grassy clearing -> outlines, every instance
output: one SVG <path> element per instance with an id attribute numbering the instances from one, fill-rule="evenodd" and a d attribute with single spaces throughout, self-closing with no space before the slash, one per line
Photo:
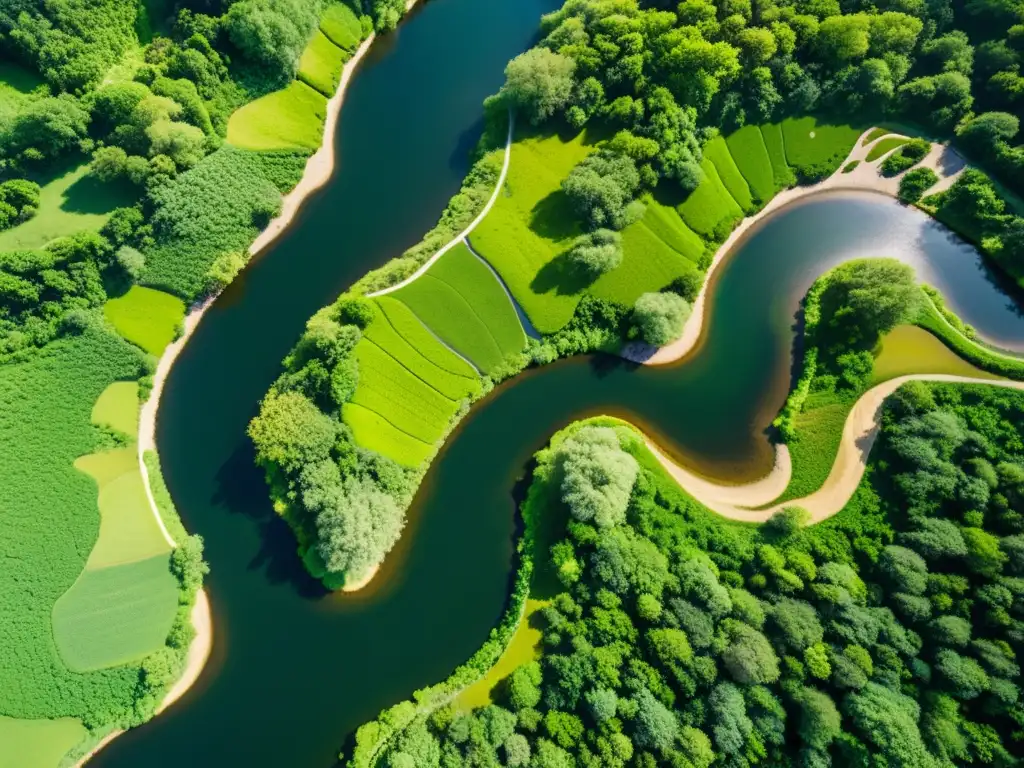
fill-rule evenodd
<path id="1" fill-rule="evenodd" d="M 541 618 L 539 611 L 549 604 L 548 600 L 527 599 L 524 615 L 516 631 L 498 662 L 477 682 L 463 690 L 454 700 L 454 706 L 461 711 L 468 711 L 493 703 L 494 690 L 500 682 L 510 675 L 521 665 L 540 658 L 541 654 L 540 642 L 543 634 L 539 622 Z"/>
<path id="2" fill-rule="evenodd" d="M 352 53 L 357 48 L 362 39 L 362 25 L 357 15 L 348 4 L 340 2 L 331 2 L 324 10 L 321 17 L 320 29 L 333 44 Z"/>
<path id="3" fill-rule="evenodd" d="M 771 159 L 767 150 L 761 130 L 756 125 L 748 125 L 736 131 L 725 139 L 730 154 L 748 186 L 754 206 L 759 207 L 767 203 L 776 194 L 776 184 Z"/>
<path id="4" fill-rule="evenodd" d="M 504 289 L 486 264 L 476 257 L 463 243 L 459 243 L 436 262 L 429 270 L 428 274 L 446 283 L 463 297 L 482 321 L 497 344 L 503 356 L 520 352 L 526 344 L 526 337 L 516 312 Z"/>
<path id="5" fill-rule="evenodd" d="M 327 98 L 315 89 L 300 81 L 294 81 L 285 88 L 266 95 L 247 104 L 234 112 L 228 121 L 227 140 L 232 146 L 253 150 L 296 149 L 316 150 L 320 145 L 326 113 Z"/>
<path id="6" fill-rule="evenodd" d="M 865 158 L 866 162 L 872 162 L 878 159 L 890 151 L 906 144 L 910 140 L 900 137 L 890 137 L 877 142 L 870 150 Z"/>
<path id="7" fill-rule="evenodd" d="M 100 533 L 96 482 L 73 466 L 75 459 L 98 450 L 98 431 L 89 421 L 99 397 L 113 383 L 141 376 L 144 353 L 114 334 L 92 327 L 79 336 L 61 339 L 21 362 L 0 365 L 0 446 L 18 446 L 18 451 L 0 451 L 0 498 L 18 500 L 0 515 L 0 536 L 6 552 L 17 553 L 17 558 L 0 558 L 0 710 L 13 717 L 46 718 L 124 711 L 131 706 L 138 681 L 138 665 L 129 665 L 84 675 L 72 674 L 54 653 L 51 613 L 55 603 L 77 580 Z"/>
<path id="8" fill-rule="evenodd" d="M 347 52 L 330 41 L 322 31 L 317 30 L 304 51 L 300 60 L 297 75 L 297 79 L 305 83 L 329 98 L 333 95 L 338 85 L 344 64 L 350 57 Z"/>
<path id="9" fill-rule="evenodd" d="M 52 720 L 42 719 L 16 719 L 0 715 L 0 768 L 53 768 L 58 765 L 65 754 L 88 736 L 88 732 L 78 719 L 64 718 Z"/>
<path id="10" fill-rule="evenodd" d="M 718 173 L 719 177 L 733 199 L 745 213 L 753 212 L 754 207 L 750 189 L 743 175 L 731 154 L 725 139 L 721 136 L 717 136 L 703 146 L 704 156 L 712 161 Z"/>
<path id="11" fill-rule="evenodd" d="M 93 570 L 135 562 L 168 552 L 169 548 L 150 510 L 134 447 L 116 449 L 87 455 L 76 460 L 74 467 L 94 478 L 98 487 L 98 505 L 101 517 L 99 535 L 86 563 L 86 569 Z"/>
<path id="12" fill-rule="evenodd" d="M 787 163 L 800 175 L 806 178 L 824 178 L 834 172 L 849 154 L 861 133 L 860 129 L 848 125 L 820 123 L 816 117 L 807 116 L 799 118 L 788 118 L 782 122 L 782 131 L 784 139 Z"/>
<path id="13" fill-rule="evenodd" d="M 867 133 L 861 143 L 861 146 L 866 146 L 877 140 L 879 138 L 889 133 L 890 131 L 884 128 L 876 127 Z"/>
<path id="14" fill-rule="evenodd" d="M 36 73 L 12 62 L 0 61 L 0 123 L 18 114 L 24 105 L 33 99 L 34 91 L 44 85 L 43 79 Z"/>
<path id="15" fill-rule="evenodd" d="M 781 124 L 773 123 L 760 126 L 761 133 L 770 162 L 776 191 L 780 191 L 789 187 L 795 183 L 794 173 L 789 166 L 786 158 L 785 145 Z"/>
<path id="16" fill-rule="evenodd" d="M 356 403 L 349 402 L 342 405 L 342 416 L 344 421 L 351 429 L 356 443 L 390 458 L 402 465 L 413 468 L 417 467 L 433 453 L 435 447 L 400 430 L 379 414 Z"/>
<path id="17" fill-rule="evenodd" d="M 158 358 L 167 346 L 176 338 L 179 326 L 185 315 L 185 304 L 180 298 L 156 289 L 135 285 L 124 295 L 107 301 L 104 307 L 104 316 L 122 336 Z"/>
<path id="18" fill-rule="evenodd" d="M 558 258 L 582 231 L 560 185 L 572 169 L 594 149 L 585 131 L 567 142 L 556 135 L 547 136 L 523 135 L 511 147 L 511 161 L 504 191 L 488 215 L 474 231 L 471 239 L 474 247 L 499 273 L 538 331 L 548 333 L 558 330 L 571 318 L 583 286 L 575 275 L 571 275 L 565 260 Z"/>
<path id="19" fill-rule="evenodd" d="M 104 390 L 94 405 L 90 417 L 91 422 L 97 425 L 109 427 L 124 434 L 134 437 L 138 430 L 139 414 L 139 387 L 137 382 L 133 381 L 114 382 Z"/>
<path id="20" fill-rule="evenodd" d="M 603 275 L 589 287 L 588 292 L 598 297 L 631 306 L 641 294 L 662 289 L 682 274 L 696 271 L 696 264 L 703 250 L 703 242 L 684 225 L 676 210 L 649 199 L 644 217 L 623 230 L 623 262 L 619 267 Z M 694 258 L 689 258 L 673 245 L 683 248 Z"/>
<path id="21" fill-rule="evenodd" d="M 457 407 L 457 403 L 441 394 L 372 342 L 358 343 L 355 352 L 359 367 L 359 381 L 352 402 L 374 411 L 384 417 L 397 428 L 426 443 L 433 444 L 442 435 Z"/>
<path id="22" fill-rule="evenodd" d="M 913 325 L 902 325 L 892 330 L 881 342 L 881 350 L 874 364 L 872 384 L 877 384 L 903 375 L 919 373 L 939 373 L 989 379 L 999 379 L 1004 377 L 984 370 L 961 358 L 938 338 L 926 329 Z"/>
<path id="23" fill-rule="evenodd" d="M 442 340 L 469 360 L 486 374 L 500 363 L 504 356 L 501 349 L 484 322 L 465 298 L 447 283 L 434 277 L 429 272 L 391 295 L 404 303 Z"/>
<path id="24" fill-rule="evenodd" d="M 714 165 L 706 155 L 700 164 L 706 176 L 696 189 L 678 207 L 678 211 L 683 220 L 694 232 L 705 237 L 720 240 L 724 239 L 735 223 L 743 218 L 743 211 L 729 193 L 720 178 Z"/>
<path id="25" fill-rule="evenodd" d="M 476 370 L 462 358 L 455 354 L 435 337 L 433 333 L 425 326 L 407 306 L 397 299 L 384 295 L 373 300 L 395 331 L 421 354 L 437 367 L 461 377 L 475 379 L 478 375 Z"/>
<path id="26" fill-rule="evenodd" d="M 99 230 L 115 208 L 134 203 L 136 195 L 127 185 L 101 182 L 88 174 L 88 164 L 84 162 L 63 167 L 42 178 L 35 179 L 41 186 L 40 204 L 37 214 L 27 221 L 0 233 L 0 251 L 38 248 L 55 239 L 88 230 Z"/>
<path id="27" fill-rule="evenodd" d="M 124 565 L 84 571 L 72 588 L 57 601 L 53 609 L 53 638 L 62 659 L 69 669 L 81 673 L 120 665 L 140 659 L 163 646 L 175 616 L 178 600 L 178 584 L 168 568 L 168 553 Z"/>

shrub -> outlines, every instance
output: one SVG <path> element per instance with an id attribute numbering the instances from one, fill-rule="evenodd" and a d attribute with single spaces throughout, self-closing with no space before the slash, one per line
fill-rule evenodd
<path id="1" fill-rule="evenodd" d="M 637 218 L 642 211 L 630 210 L 629 205 L 634 198 L 640 186 L 640 176 L 633 160 L 626 156 L 607 152 L 600 152 L 588 156 L 576 166 L 562 183 L 562 187 L 576 212 L 592 227 L 609 227 L 613 229 L 622 229 Z"/>
<path id="2" fill-rule="evenodd" d="M 901 178 L 899 188 L 898 196 L 901 201 L 908 204 L 917 202 L 924 196 L 925 192 L 937 183 L 939 179 L 935 172 L 929 168 L 917 168 L 910 171 Z"/>
<path id="3" fill-rule="evenodd" d="M 621 236 L 617 231 L 606 229 L 599 229 L 581 236 L 575 240 L 567 255 L 574 267 L 582 274 L 595 279 L 602 274 L 609 272 L 620 265 L 623 257 Z"/>
<path id="4" fill-rule="evenodd" d="M 692 309 L 688 302 L 677 294 L 664 292 L 642 294 L 634 305 L 632 319 L 634 325 L 645 342 L 655 346 L 662 346 L 679 337 Z"/>
<path id="5" fill-rule="evenodd" d="M 511 60 L 504 71 L 506 79 L 501 91 L 502 96 L 514 107 L 522 110 L 533 124 L 538 124 L 548 119 L 566 105 L 572 93 L 575 64 L 574 60 L 542 47 L 535 47 Z"/>

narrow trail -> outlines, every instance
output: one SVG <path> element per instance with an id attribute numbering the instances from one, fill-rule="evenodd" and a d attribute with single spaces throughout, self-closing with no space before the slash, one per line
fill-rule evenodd
<path id="1" fill-rule="evenodd" d="M 912 374 L 898 377 L 877 385 L 866 392 L 857 400 L 846 419 L 838 452 L 830 473 L 820 489 L 806 496 L 762 509 L 750 509 L 768 504 L 782 493 L 789 484 L 792 474 L 792 463 L 788 448 L 784 445 L 777 446 L 774 467 L 768 475 L 753 483 L 737 486 L 722 485 L 698 476 L 672 461 L 650 438 L 645 436 L 645 443 L 662 465 L 684 490 L 710 509 L 727 518 L 745 522 L 764 522 L 782 508 L 796 506 L 807 509 L 811 522 L 820 522 L 838 513 L 847 503 L 859 485 L 864 473 L 870 452 L 879 433 L 883 401 L 904 383 L 915 380 L 935 382 L 978 384 L 1024 390 L 1024 382 L 995 380 L 945 374 Z"/>

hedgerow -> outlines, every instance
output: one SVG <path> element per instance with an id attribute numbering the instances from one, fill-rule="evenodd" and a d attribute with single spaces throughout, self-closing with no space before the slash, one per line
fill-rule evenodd
<path id="1" fill-rule="evenodd" d="M 298 152 L 257 153 L 226 146 L 206 158 L 198 165 L 152 193 L 154 212 L 152 219 L 155 246 L 146 253 L 147 260 L 142 279 L 144 284 L 173 293 L 187 300 L 194 300 L 203 292 L 210 267 L 221 254 L 246 249 L 258 232 L 280 210 L 281 188 L 302 173 L 307 156 Z"/>

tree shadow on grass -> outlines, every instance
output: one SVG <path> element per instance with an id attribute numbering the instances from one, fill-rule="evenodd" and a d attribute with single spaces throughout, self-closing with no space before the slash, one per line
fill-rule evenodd
<path id="1" fill-rule="evenodd" d="M 65 192 L 60 207 L 66 213 L 103 215 L 116 208 L 133 204 L 137 195 L 128 183 L 103 182 L 88 174 L 73 183 Z"/>
<path id="2" fill-rule="evenodd" d="M 560 187 L 536 203 L 531 211 L 530 228 L 536 234 L 547 239 L 559 241 L 573 237 L 581 233 L 569 198 Z"/>
<path id="3" fill-rule="evenodd" d="M 557 295 L 577 295 L 594 283 L 596 278 L 592 275 L 582 271 L 572 262 L 567 253 L 562 253 L 542 266 L 531 282 L 530 287 L 537 294 L 553 292 Z"/>

